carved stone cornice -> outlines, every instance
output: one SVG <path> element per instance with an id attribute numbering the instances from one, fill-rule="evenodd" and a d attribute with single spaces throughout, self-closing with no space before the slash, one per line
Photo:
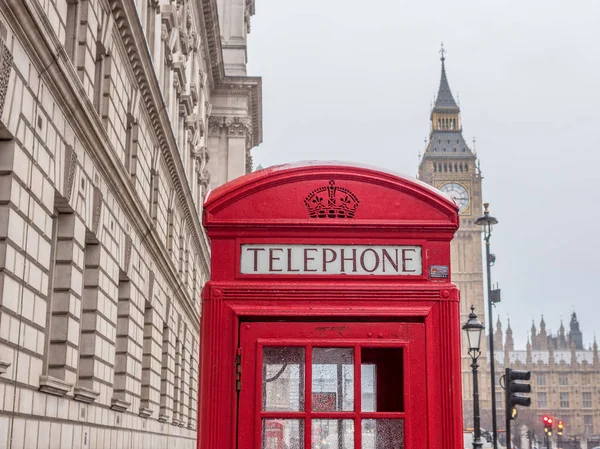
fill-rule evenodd
<path id="1" fill-rule="evenodd" d="M 89 156 L 137 234 L 145 236 L 144 245 L 168 285 L 177 295 L 184 313 L 193 318 L 194 329 L 199 332 L 199 316 L 192 298 L 188 296 L 182 281 L 170 260 L 163 241 L 156 230 L 152 219 L 130 181 L 130 177 L 122 163 L 92 103 L 87 96 L 75 69 L 65 52 L 55 50 L 62 48 L 62 44 L 54 32 L 40 3 L 36 0 L 0 0 L 0 8 L 13 25 L 13 31 L 30 56 L 32 63 L 42 74 L 42 79 L 62 110 L 69 112 L 69 121 Z M 203 271 L 209 271 L 209 256 L 208 241 L 202 230 L 189 186 L 185 179 L 185 171 L 181 162 L 167 112 L 163 107 L 161 91 L 155 76 L 149 52 L 133 0 L 109 0 L 117 29 L 126 49 L 129 62 L 135 75 L 148 116 L 163 156 L 168 173 L 177 189 L 177 198 L 199 255 Z"/>
<path id="2" fill-rule="evenodd" d="M 198 15 L 196 23 L 200 24 L 199 28 L 204 34 L 203 39 L 200 41 L 206 44 L 208 56 L 208 65 L 211 69 L 209 73 L 213 86 L 220 84 L 225 75 L 222 50 L 218 15 L 217 0 L 199 0 L 200 8 L 194 8 L 194 12 Z"/>

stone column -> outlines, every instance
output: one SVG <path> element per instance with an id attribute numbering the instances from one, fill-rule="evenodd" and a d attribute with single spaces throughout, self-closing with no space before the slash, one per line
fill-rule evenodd
<path id="1" fill-rule="evenodd" d="M 217 186 L 243 175 L 251 171 L 251 166 L 250 145 L 252 133 L 252 123 L 250 118 L 244 117 L 227 117 L 211 116 L 209 120 L 209 152 L 210 156 L 209 167 L 210 172 L 215 175 L 212 185 Z"/>

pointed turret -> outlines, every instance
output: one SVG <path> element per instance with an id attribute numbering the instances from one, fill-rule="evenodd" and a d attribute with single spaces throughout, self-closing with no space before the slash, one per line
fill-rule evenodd
<path id="1" fill-rule="evenodd" d="M 508 324 L 506 332 L 506 338 L 505 347 L 506 351 L 514 351 L 514 347 L 513 332 L 510 325 L 510 320 L 508 320 Z"/>
<path id="2" fill-rule="evenodd" d="M 531 367 L 532 363 L 533 363 L 532 358 L 532 349 L 530 341 L 528 336 L 526 348 L 526 363 L 528 367 Z"/>
<path id="3" fill-rule="evenodd" d="M 598 352 L 598 344 L 597 344 L 595 336 L 594 335 L 593 352 L 593 364 L 596 368 L 600 366 L 600 360 Z"/>
<path id="4" fill-rule="evenodd" d="M 565 334 L 565 330 L 562 319 L 561 320 L 561 324 L 559 329 L 559 333 L 557 339 L 557 349 L 563 350 L 567 349 L 567 342 Z"/>
<path id="5" fill-rule="evenodd" d="M 548 342 L 548 337 L 546 331 L 546 326 L 545 321 L 543 315 L 542 315 L 540 323 L 540 330 L 538 336 L 538 346 L 540 350 L 548 350 L 549 346 L 553 348 L 553 345 L 549 345 Z"/>
<path id="6" fill-rule="evenodd" d="M 502 351 L 503 349 L 503 335 L 501 323 L 499 317 L 498 317 L 496 325 L 496 330 L 494 334 L 494 345 L 495 351 Z"/>
<path id="7" fill-rule="evenodd" d="M 574 343 L 577 350 L 583 350 L 583 344 L 582 333 L 579 327 L 579 323 L 575 312 L 573 312 L 571 317 L 570 326 L 570 330 L 568 334 L 568 340 L 569 344 Z"/>
<path id="8" fill-rule="evenodd" d="M 461 112 L 453 96 L 449 85 L 445 68 L 445 54 L 446 52 L 442 43 L 441 56 L 441 77 L 437 96 L 433 110 L 437 112 Z"/>
<path id="9" fill-rule="evenodd" d="M 426 179 L 422 177 L 428 166 L 433 167 L 433 175 L 439 174 L 444 176 L 448 173 L 459 174 L 475 173 L 475 165 L 476 157 L 463 138 L 460 110 L 452 94 L 448 81 L 445 64 L 445 51 L 442 46 L 441 55 L 441 77 L 437 96 L 430 115 L 431 125 L 429 140 L 419 168 L 419 178 L 431 184 L 434 179 Z"/>

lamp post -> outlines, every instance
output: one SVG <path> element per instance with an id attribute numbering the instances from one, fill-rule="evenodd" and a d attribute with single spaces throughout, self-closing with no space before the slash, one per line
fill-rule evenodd
<path id="1" fill-rule="evenodd" d="M 492 397 L 491 395 L 492 415 L 492 425 L 493 447 L 497 449 L 497 427 L 496 408 L 495 385 L 495 368 L 493 336 L 493 326 L 492 307 L 494 303 L 499 301 L 499 291 L 498 297 L 493 298 L 491 282 L 491 266 L 495 258 L 490 252 L 490 240 L 492 228 L 499 221 L 494 217 L 490 216 L 488 211 L 489 203 L 484 203 L 484 215 L 476 220 L 475 224 L 483 227 L 483 235 L 486 247 L 487 290 L 489 329 L 490 366 Z"/>
<path id="2" fill-rule="evenodd" d="M 481 449 L 483 445 L 481 436 L 479 402 L 478 379 L 478 359 L 481 353 L 480 348 L 481 334 L 485 326 L 478 320 L 477 316 L 474 312 L 474 307 L 472 304 L 471 311 L 468 317 L 468 321 L 463 325 L 462 329 L 466 331 L 467 335 L 469 355 L 472 357 L 473 390 L 474 431 L 473 449 Z"/>

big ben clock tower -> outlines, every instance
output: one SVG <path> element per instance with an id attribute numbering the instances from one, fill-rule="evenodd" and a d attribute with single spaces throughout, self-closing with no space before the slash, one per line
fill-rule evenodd
<path id="1" fill-rule="evenodd" d="M 482 323 L 486 323 L 483 289 L 482 245 L 480 226 L 475 225 L 475 220 L 482 215 L 482 179 L 477 164 L 477 158 L 463 138 L 460 109 L 452 95 L 446 75 L 444 51 L 442 47 L 441 68 L 441 79 L 435 104 L 431 112 L 431 126 L 428 144 L 419 165 L 419 179 L 437 188 L 451 196 L 459 206 L 460 226 L 451 245 L 451 260 L 452 280 L 460 288 L 461 325 L 466 322 L 470 307 L 473 304 L 478 317 Z M 468 353 L 466 338 L 462 334 L 462 369 L 463 403 L 465 426 L 470 426 L 472 422 L 472 378 L 471 359 Z M 479 362 L 481 368 L 479 377 L 481 410 L 491 410 L 489 377 L 484 374 L 487 369 L 487 346 L 482 337 L 482 352 Z M 482 418 L 486 418 L 487 413 L 482 413 Z"/>

